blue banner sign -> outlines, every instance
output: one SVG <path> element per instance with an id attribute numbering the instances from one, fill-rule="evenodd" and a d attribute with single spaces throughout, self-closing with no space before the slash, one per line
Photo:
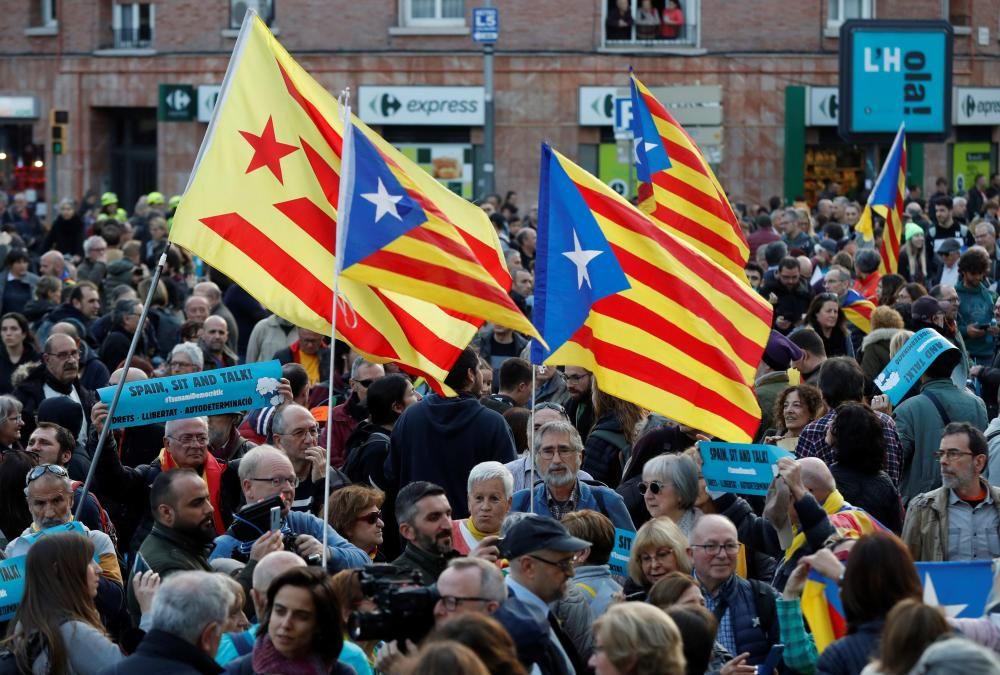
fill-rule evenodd
<path id="1" fill-rule="evenodd" d="M 632 546 L 636 533 L 628 530 L 620 529 L 615 529 L 615 545 L 610 557 L 609 562 L 610 569 L 613 575 L 628 577 L 628 563 L 630 556 Z"/>
<path id="2" fill-rule="evenodd" d="M 841 30 L 840 133 L 846 137 L 894 134 L 904 120 L 909 137 L 943 137 L 950 133 L 951 122 L 952 30 L 947 21 L 852 20 L 844 23 Z"/>
<path id="3" fill-rule="evenodd" d="M 916 566 L 923 588 L 923 600 L 925 604 L 940 607 L 948 618 L 979 618 L 983 616 L 988 592 L 993 582 L 992 560 L 974 560 L 953 562 L 917 562 Z"/>
<path id="4" fill-rule="evenodd" d="M 758 495 L 766 495 L 770 484 L 777 473 L 777 461 L 784 457 L 794 457 L 793 454 L 775 446 L 762 444 L 744 444 L 717 442 L 700 442 L 698 446 L 703 459 L 702 471 L 706 484 L 706 489 L 713 492 Z"/>
<path id="5" fill-rule="evenodd" d="M 893 406 L 897 405 L 911 388 L 915 385 L 926 370 L 941 353 L 958 348 L 932 328 L 925 328 L 914 334 L 874 380 L 874 384 L 886 395 Z"/>
<path id="6" fill-rule="evenodd" d="M 208 371 L 126 383 L 111 425 L 114 429 L 200 416 L 244 411 L 280 404 L 282 400 L 277 390 L 282 376 L 280 363 L 276 360 Z M 98 390 L 100 401 L 110 404 L 115 387 L 111 386 Z"/>
<path id="7" fill-rule="evenodd" d="M 25 567 L 26 556 L 21 556 L 0 562 L 0 621 L 8 621 L 12 619 L 23 596 L 24 591 Z"/>

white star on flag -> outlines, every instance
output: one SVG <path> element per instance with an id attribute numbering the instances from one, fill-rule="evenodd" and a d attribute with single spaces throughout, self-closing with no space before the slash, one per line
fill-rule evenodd
<path id="1" fill-rule="evenodd" d="M 925 573 L 923 598 L 925 605 L 941 607 L 947 618 L 955 618 L 969 605 L 965 604 L 941 605 L 939 602 L 932 578 L 929 573 Z"/>
<path id="2" fill-rule="evenodd" d="M 588 266 L 589 262 L 604 252 L 599 250 L 581 250 L 581 246 L 576 230 L 573 231 L 574 245 L 574 250 L 561 253 L 571 260 L 576 267 L 578 280 L 578 290 L 582 289 L 583 282 L 587 282 L 588 287 L 591 287 L 589 276 Z"/>
<path id="3" fill-rule="evenodd" d="M 362 193 L 361 196 L 368 201 L 375 205 L 376 209 L 375 220 L 376 224 L 385 215 L 390 214 L 398 220 L 402 220 L 395 205 L 403 198 L 403 195 L 390 195 L 386 189 L 380 177 L 376 193 Z"/>
<path id="4" fill-rule="evenodd" d="M 635 160 L 635 164 L 641 164 L 642 162 L 638 153 L 639 144 L 644 142 L 642 136 L 634 138 L 634 143 L 633 152 Z M 655 149 L 657 147 L 655 143 L 649 142 L 645 142 L 643 147 L 644 152 L 648 153 L 651 149 Z"/>

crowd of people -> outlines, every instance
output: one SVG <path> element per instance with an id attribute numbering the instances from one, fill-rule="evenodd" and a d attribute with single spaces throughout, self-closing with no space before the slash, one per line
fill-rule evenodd
<path id="1" fill-rule="evenodd" d="M 150 192 L 128 214 L 112 192 L 60 204 L 53 222 L 42 225 L 19 194 L 2 215 L 0 293 L 0 531 L 4 563 L 23 573 L 23 597 L 8 610 L 0 673 L 506 673 L 814 674 L 1000 673 L 1000 584 L 977 590 L 986 608 L 981 618 L 953 619 L 925 600 L 916 561 L 992 561 L 1000 556 L 1000 490 L 989 479 L 1000 475 L 997 205 L 1000 175 L 963 196 L 948 195 L 946 180 L 925 204 L 914 189 L 908 200 L 899 274 L 879 275 L 879 250 L 853 231 L 863 209 L 843 196 L 829 195 L 815 205 L 739 206 L 751 253 L 747 279 L 774 307 L 773 329 L 754 382 L 763 415 L 756 441 L 785 448 L 766 497 L 707 490 L 699 444 L 713 439 L 713 430 L 689 427 L 601 390 L 594 374 L 579 366 L 532 366 L 526 338 L 502 326 L 486 325 L 448 373 L 446 396 L 394 365 L 370 362 L 341 342 L 290 324 L 167 238 L 177 200 Z M 112 429 L 98 449 L 110 410 L 95 392 L 104 386 L 275 359 L 283 364 L 279 406 Z M 527 316 L 532 312 L 536 214 L 510 193 L 484 200 L 513 280 L 511 297 Z M 903 399 L 893 407 L 874 383 L 893 356 L 923 327 L 949 341 Z M 847 628 L 832 644 L 820 644 L 803 612 L 803 589 L 818 574 L 837 586 Z M 867 334 L 845 309 L 857 296 L 876 304 Z M 142 326 L 143 305 L 161 256 L 166 262 Z M 137 332 L 137 351 L 127 369 L 123 361 Z"/>

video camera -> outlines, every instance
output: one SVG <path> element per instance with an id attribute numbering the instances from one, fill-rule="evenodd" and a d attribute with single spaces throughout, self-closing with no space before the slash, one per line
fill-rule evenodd
<path id="1" fill-rule="evenodd" d="M 348 623 L 348 634 L 354 641 L 381 640 L 387 641 L 396 640 L 402 647 L 407 639 L 416 644 L 426 636 L 434 624 L 433 612 L 440 595 L 432 588 L 420 587 L 420 575 L 417 571 L 406 572 L 391 564 L 374 564 L 359 570 L 361 589 L 364 596 L 372 600 L 378 608 L 375 612 L 351 612 Z"/>
<path id="2" fill-rule="evenodd" d="M 259 538 L 270 531 L 270 513 L 273 508 L 284 508 L 284 502 L 279 494 L 259 502 L 246 505 L 234 514 L 233 522 L 228 531 L 230 535 L 241 542 L 254 542 Z M 320 566 L 322 562 L 322 557 L 319 553 L 306 557 L 299 554 L 296 542 L 296 535 L 290 532 L 285 532 L 282 537 L 282 541 L 284 550 L 295 553 L 304 559 L 309 566 Z M 245 553 L 240 549 L 235 549 L 233 555 L 234 559 L 239 559 L 246 563 L 249 557 L 249 549 Z"/>

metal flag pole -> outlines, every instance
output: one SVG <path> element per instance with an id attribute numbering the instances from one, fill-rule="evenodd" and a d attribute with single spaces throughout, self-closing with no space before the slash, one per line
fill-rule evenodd
<path id="1" fill-rule="evenodd" d="M 532 363 L 532 376 L 531 383 L 532 399 L 531 397 L 532 404 L 529 417 L 529 428 L 528 439 L 529 445 L 527 450 L 529 465 L 529 512 L 534 513 L 534 494 L 535 472 L 535 435 L 534 428 L 536 401 L 535 403 L 536 381 L 536 374 L 538 366 Z"/>
<path id="2" fill-rule="evenodd" d="M 323 511 L 324 517 L 322 561 L 322 567 L 326 569 L 329 552 L 329 504 L 332 436 L 331 416 L 334 398 L 334 386 L 336 362 L 335 358 L 337 326 L 339 283 L 343 258 L 343 246 L 346 236 L 349 214 L 349 196 L 353 190 L 353 172 L 348 168 L 353 159 L 350 155 L 352 151 L 352 127 L 350 107 L 350 88 L 346 87 L 337 99 L 342 111 L 341 181 L 339 186 L 335 240 L 335 256 L 331 326 L 331 352 L 328 391 L 328 408 L 326 428 L 326 462 Z"/>
<path id="3" fill-rule="evenodd" d="M 168 240 L 167 246 L 161 256 L 153 273 L 150 286 L 124 363 L 122 367 L 122 375 L 116 387 L 109 407 L 108 414 L 98 439 L 87 475 L 83 485 L 74 517 L 79 520 L 97 468 L 101 454 L 105 445 L 120 398 L 126 383 L 129 369 L 146 321 L 151 303 L 158 286 L 162 271 L 166 263 L 167 253 L 172 245 Z"/>

